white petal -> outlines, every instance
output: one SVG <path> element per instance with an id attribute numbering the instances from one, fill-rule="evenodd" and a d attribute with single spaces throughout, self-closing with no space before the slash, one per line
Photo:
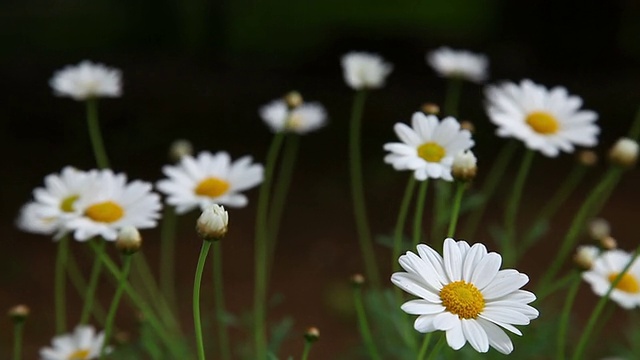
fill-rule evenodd
<path id="1" fill-rule="evenodd" d="M 488 351 L 489 345 L 489 341 L 486 333 L 482 327 L 478 324 L 476 320 L 472 319 L 462 319 L 461 323 L 464 336 L 474 349 L 480 353 L 484 353 Z"/>

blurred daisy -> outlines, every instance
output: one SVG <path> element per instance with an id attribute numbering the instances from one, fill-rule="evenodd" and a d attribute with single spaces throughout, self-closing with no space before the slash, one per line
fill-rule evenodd
<path id="1" fill-rule="evenodd" d="M 102 64 L 93 63 L 89 61 L 84 61 L 79 64 L 74 66 L 68 66 L 56 72 L 53 77 L 49 82 L 54 91 L 54 95 L 70 97 L 75 100 L 86 100 L 91 98 L 104 97 L 117 97 L 121 96 L 121 83 L 122 83 L 120 70 L 106 67 Z"/>
<path id="2" fill-rule="evenodd" d="M 447 78 L 459 78 L 478 83 L 483 81 L 487 78 L 488 58 L 484 55 L 478 54 L 463 50 L 456 50 L 446 47 L 442 47 L 432 51 L 427 54 L 427 63 L 437 72 L 439 76 Z"/>
<path id="3" fill-rule="evenodd" d="M 605 251 L 593 261 L 593 265 L 589 271 L 583 272 L 582 278 L 591 285 L 593 292 L 600 296 L 605 295 L 614 280 L 628 263 L 632 260 L 632 254 L 621 250 L 615 249 L 616 250 Z M 610 298 L 622 307 L 626 309 L 631 309 L 640 305 L 640 262 L 635 261 L 628 271 L 624 274 L 619 282 L 610 294 Z"/>
<path id="4" fill-rule="evenodd" d="M 599 128 L 595 123 L 598 116 L 595 112 L 587 110 L 580 110 L 582 99 L 576 96 L 569 95 L 565 87 L 555 87 L 550 90 L 529 80 L 523 80 L 519 85 L 510 82 L 497 86 L 488 86 L 485 92 L 487 99 L 486 110 L 492 122 L 498 126 L 497 135 L 504 137 L 514 137 L 524 142 L 528 148 L 542 152 L 545 156 L 556 157 L 560 151 L 572 152 L 575 145 L 589 147 L 596 146 Z"/>
<path id="5" fill-rule="evenodd" d="M 177 166 L 163 166 L 163 173 L 169 178 L 157 182 L 157 188 L 168 196 L 166 202 L 176 207 L 177 213 L 182 214 L 198 207 L 202 210 L 214 204 L 219 204 L 231 207 L 243 207 L 247 205 L 248 201 L 247 197 L 239 192 L 258 186 L 263 180 L 263 166 L 259 164 L 252 164 L 251 156 L 245 156 L 232 163 L 229 153 L 222 151 L 215 154 L 208 152 L 201 152 L 196 159 L 191 156 L 184 156 Z"/>
<path id="6" fill-rule="evenodd" d="M 461 130 L 460 125 L 454 118 L 448 117 L 439 122 L 437 116 L 415 112 L 412 117 L 412 128 L 402 123 L 396 123 L 394 127 L 395 132 L 402 142 L 398 143 L 386 143 L 383 148 L 391 153 L 385 156 L 384 161 L 390 164 L 397 170 L 410 170 L 414 171 L 415 178 L 422 181 L 428 178 L 441 178 L 448 181 L 452 181 L 451 168 L 456 155 L 472 147 L 474 143 L 468 130 Z"/>
<path id="7" fill-rule="evenodd" d="M 400 308 L 409 314 L 418 315 L 413 327 L 422 334 L 439 330 L 446 332 L 446 339 L 450 347 L 456 350 L 462 348 L 468 341 L 477 352 L 487 352 L 490 346 L 504 354 L 513 352 L 513 344 L 502 328 L 519 335 L 522 333 L 513 325 L 527 325 L 539 315 L 538 311 L 528 304 L 536 299 L 535 294 L 519 289 L 530 281 L 526 275 L 512 269 L 499 270 L 501 265 L 501 256 L 495 252 L 488 253 L 484 245 L 478 243 L 471 246 L 465 241 L 457 241 L 450 238 L 444 240 L 444 258 L 428 246 L 421 244 L 417 247 L 419 256 L 409 251 L 400 257 L 399 262 L 405 271 L 392 274 L 391 281 L 405 291 L 421 298 L 404 303 Z"/>
<path id="8" fill-rule="evenodd" d="M 364 52 L 350 52 L 342 56 L 341 62 L 343 70 L 344 79 L 348 86 L 356 90 L 363 89 L 371 89 L 383 87 L 386 78 L 392 70 L 392 65 L 388 64 L 379 56 L 375 54 Z"/>
<path id="9" fill-rule="evenodd" d="M 126 174 L 115 174 L 109 169 L 97 173 L 89 191 L 77 199 L 76 206 L 82 211 L 82 215 L 71 219 L 66 222 L 66 226 L 73 231 L 76 240 L 84 241 L 96 236 L 100 236 L 107 240 L 115 241 L 119 230 L 126 226 L 132 226 L 138 229 L 152 228 L 156 226 L 157 220 L 160 216 L 159 212 L 162 207 L 159 195 L 152 192 L 152 184 L 138 180 L 127 183 Z"/>
<path id="10" fill-rule="evenodd" d="M 60 174 L 51 174 L 45 177 L 44 182 L 45 186 L 37 188 L 33 192 L 35 200 L 22 208 L 18 221 L 18 226 L 25 231 L 43 234 L 51 234 L 56 233 L 56 239 L 67 231 L 66 223 L 71 219 L 81 216 L 83 210 L 77 206 L 77 200 L 91 190 L 95 179 L 95 173 L 91 174 L 71 167 L 64 167 Z"/>
<path id="11" fill-rule="evenodd" d="M 270 103 L 260 108 L 259 112 L 262 119 L 271 129 L 275 133 L 286 131 L 301 134 L 305 134 L 317 130 L 326 124 L 326 112 L 323 106 L 318 103 L 303 103 L 290 110 L 285 100 L 275 100 Z"/>
<path id="12" fill-rule="evenodd" d="M 66 334 L 54 337 L 52 340 L 52 347 L 45 347 L 40 350 L 40 360 L 89 360 L 98 358 L 104 341 L 104 331 L 97 334 L 92 326 L 84 325 L 77 325 L 72 334 Z"/>

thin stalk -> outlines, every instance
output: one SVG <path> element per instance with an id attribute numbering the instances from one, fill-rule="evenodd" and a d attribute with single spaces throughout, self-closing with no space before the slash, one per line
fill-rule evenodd
<path id="1" fill-rule="evenodd" d="M 86 101 L 87 124 L 89 135 L 93 150 L 94 155 L 98 168 L 103 169 L 110 167 L 102 136 L 98 119 L 97 102 L 97 98 L 91 98 Z"/>
<path id="2" fill-rule="evenodd" d="M 435 359 L 438 354 L 444 345 L 445 343 L 445 338 L 446 338 L 444 334 L 442 334 L 439 340 L 433 348 L 430 353 L 427 359 L 427 360 L 431 360 Z"/>
<path id="3" fill-rule="evenodd" d="M 461 95 L 463 80 L 458 77 L 454 77 L 447 80 L 447 87 L 445 99 L 444 109 L 444 115 L 447 116 L 458 117 L 458 106 Z"/>
<path id="4" fill-rule="evenodd" d="M 172 206 L 166 206 L 163 212 L 160 239 L 161 244 L 160 253 L 160 267 L 159 271 L 160 277 L 160 288 L 162 293 L 169 304 L 171 309 L 176 313 L 177 307 L 175 280 L 175 241 L 177 225 L 177 218 L 175 210 Z"/>
<path id="5" fill-rule="evenodd" d="M 69 236 L 65 235 L 59 241 L 58 245 L 55 268 L 55 305 L 56 327 L 56 333 L 60 335 L 66 332 L 66 285 L 65 266 L 68 260 L 69 254 Z"/>
<path id="6" fill-rule="evenodd" d="M 22 358 L 23 335 L 24 331 L 24 327 L 25 321 L 23 320 L 14 320 L 14 330 L 13 353 L 13 360 L 21 360 Z"/>
<path id="7" fill-rule="evenodd" d="M 363 303 L 361 289 L 358 287 L 354 287 L 353 293 L 354 295 L 354 302 L 359 324 L 360 333 L 369 354 L 370 359 L 380 359 L 379 354 L 374 342 L 370 329 Z"/>
<path id="8" fill-rule="evenodd" d="M 433 207 L 431 231 L 431 236 L 432 242 L 443 237 L 444 233 L 444 228 L 446 221 L 448 211 L 447 210 L 451 195 L 451 185 L 449 182 L 441 181 L 437 181 L 434 185 Z"/>
<path id="9" fill-rule="evenodd" d="M 86 296 L 87 284 L 83 277 L 82 278 L 81 272 L 77 263 L 72 255 L 72 252 L 70 252 L 66 263 L 67 273 L 69 277 L 70 281 L 83 303 L 85 302 Z M 99 303 L 95 303 L 91 314 L 100 326 L 104 325 L 106 318 L 105 310 L 103 308 Z"/>
<path id="10" fill-rule="evenodd" d="M 447 234 L 447 237 L 453 237 L 455 233 L 459 215 L 460 208 L 462 200 L 462 197 L 467 185 L 465 182 L 458 182 L 456 185 L 456 190 L 453 207 L 451 213 L 451 217 Z"/>
<path id="11" fill-rule="evenodd" d="M 305 343 L 302 356 L 301 359 L 304 360 L 308 360 L 308 358 L 313 342 L 309 341 L 305 341 Z"/>
<path id="12" fill-rule="evenodd" d="M 619 274 L 615 277 L 605 295 L 601 297 L 593 311 L 579 340 L 577 348 L 572 358 L 574 360 L 583 359 L 585 350 L 591 334 L 596 324 L 601 313 L 608 301 L 612 291 L 615 289 L 622 278 L 628 271 L 635 261 L 640 253 L 640 246 L 635 251 L 630 261 L 625 266 Z"/>
<path id="13" fill-rule="evenodd" d="M 424 337 L 420 350 L 417 357 L 417 360 L 423 360 L 425 356 L 430 342 L 433 334 L 433 332 L 427 333 Z"/>
<path id="14" fill-rule="evenodd" d="M 420 183 L 417 197 L 414 215 L 413 230 L 412 244 L 412 248 L 415 248 L 420 241 L 422 233 L 422 221 L 428 185 L 428 179 L 426 179 Z M 432 239 L 433 242 L 436 239 Z"/>
<path id="15" fill-rule="evenodd" d="M 377 265 L 373 248 L 373 244 L 367 217 L 362 170 L 361 139 L 361 125 L 362 117 L 366 96 L 366 90 L 360 90 L 356 92 L 353 104 L 350 123 L 349 154 L 350 162 L 351 188 L 354 211 L 360 248 L 364 261 L 366 275 L 373 287 L 378 290 L 380 283 Z"/>
<path id="16" fill-rule="evenodd" d="M 84 305 L 81 313 L 80 324 L 88 324 L 95 297 L 95 294 L 103 263 L 100 259 L 103 255 L 106 256 L 105 249 L 105 245 L 106 241 L 101 239 L 96 240 L 92 239 L 90 243 L 99 242 L 95 248 L 96 252 L 96 258 L 94 261 L 90 277 L 89 284 L 87 288 Z"/>
<path id="17" fill-rule="evenodd" d="M 572 274 L 573 282 L 567 294 L 561 315 L 558 330 L 557 340 L 556 359 L 563 360 L 566 358 L 566 349 L 567 331 L 571 313 L 571 309 L 573 306 L 579 287 L 582 281 L 579 273 Z"/>
<path id="18" fill-rule="evenodd" d="M 392 264 L 392 269 L 397 272 L 400 268 L 398 261 L 398 259 L 402 250 L 402 246 L 403 232 L 409 207 L 414 191 L 416 181 L 414 176 L 411 174 L 407 183 L 398 215 L 395 228 L 393 241 Z M 396 289 L 400 289 L 396 287 Z"/>
<path id="19" fill-rule="evenodd" d="M 468 236 L 475 234 L 487 206 L 494 194 L 500 181 L 504 176 L 504 171 L 511 160 L 517 147 L 517 144 L 515 140 L 509 140 L 502 148 L 497 156 L 495 161 L 489 171 L 480 191 L 484 198 L 479 208 L 470 214 L 466 223 L 465 232 Z"/>
<path id="20" fill-rule="evenodd" d="M 527 149 L 523 157 L 513 188 L 512 192 L 507 204 L 504 215 L 505 223 L 504 222 L 505 235 L 502 241 L 504 262 L 506 267 L 509 267 L 514 265 L 516 258 L 517 250 L 516 243 L 517 241 L 516 236 L 517 214 L 523 189 L 525 184 L 526 179 L 530 169 L 535 152 L 531 149 Z"/>
<path id="21" fill-rule="evenodd" d="M 195 274 L 193 293 L 193 307 L 194 327 L 197 347 L 198 359 L 201 360 L 205 360 L 204 342 L 203 340 L 200 310 L 200 292 L 202 276 L 207 255 L 211 245 L 211 241 L 203 241 L 203 242 Z"/>
<path id="22" fill-rule="evenodd" d="M 138 259 L 135 263 L 135 272 L 142 283 L 140 287 L 145 288 L 151 302 L 155 305 L 158 312 L 161 316 L 164 323 L 170 328 L 179 333 L 180 331 L 180 325 L 170 305 L 159 289 L 158 285 L 149 265 L 145 255 L 142 251 L 137 254 Z"/>
<path id="23" fill-rule="evenodd" d="M 550 286 L 543 289 L 539 292 L 536 292 L 536 301 L 540 303 L 543 299 L 552 294 L 556 291 L 560 290 L 570 284 L 575 276 L 573 272 L 568 274 L 556 281 Z"/>
<path id="24" fill-rule="evenodd" d="M 215 241 L 213 245 L 213 260 L 213 286 L 215 301 L 215 307 L 216 319 L 218 327 L 218 336 L 221 359 L 226 360 L 231 359 L 231 355 L 229 339 L 225 317 L 226 311 L 224 294 L 222 245 L 220 241 Z"/>
<path id="25" fill-rule="evenodd" d="M 255 232 L 255 279 L 254 302 L 254 342 L 257 359 L 265 359 L 267 355 L 266 322 L 265 306 L 267 294 L 268 264 L 268 234 L 267 213 L 269 202 L 269 198 L 275 165 L 282 145 L 284 134 L 279 132 L 273 138 L 267 154 L 265 174 L 263 183 L 261 184 L 258 201 L 257 210 Z"/>
<path id="26" fill-rule="evenodd" d="M 120 301 L 124 292 L 124 288 L 130 271 L 132 258 L 131 254 L 126 254 L 123 258 L 123 263 L 122 270 L 118 279 L 118 285 L 109 309 L 104 329 L 104 336 L 103 345 L 100 354 L 99 359 L 103 359 L 106 354 L 106 351 L 113 331 L 116 313 L 120 303 Z"/>

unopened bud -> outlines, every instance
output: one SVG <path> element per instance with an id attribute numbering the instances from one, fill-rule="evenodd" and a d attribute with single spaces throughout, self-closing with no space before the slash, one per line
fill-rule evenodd
<path id="1" fill-rule="evenodd" d="M 224 207 L 216 204 L 213 204 L 205 209 L 197 221 L 196 229 L 199 234 L 204 240 L 209 241 L 219 240 L 225 237 L 228 229 L 228 214 Z"/>
<path id="2" fill-rule="evenodd" d="M 169 156 L 171 160 L 176 162 L 181 160 L 185 156 L 189 156 L 193 154 L 193 145 L 187 140 L 182 139 L 178 139 L 171 144 L 169 152 Z"/>
<path id="3" fill-rule="evenodd" d="M 639 147 L 637 142 L 631 139 L 627 138 L 620 138 L 614 145 L 611 149 L 609 153 L 609 157 L 610 161 L 614 164 L 625 168 L 629 168 L 635 165 L 638 155 Z"/>
<path id="4" fill-rule="evenodd" d="M 30 313 L 30 308 L 25 305 L 21 304 L 13 307 L 9 309 L 8 314 L 9 317 L 16 323 L 20 323 L 25 321 L 29 315 Z"/>
<path id="5" fill-rule="evenodd" d="M 319 340 L 320 332 L 319 334 L 319 329 L 315 327 L 309 327 L 305 332 L 304 337 L 306 341 L 312 343 L 318 340 Z"/>
<path id="6" fill-rule="evenodd" d="M 116 343 L 121 345 L 130 343 L 131 341 L 131 334 L 125 331 L 119 331 L 114 334 L 114 340 Z"/>
<path id="7" fill-rule="evenodd" d="M 358 273 L 351 276 L 350 281 L 353 287 L 358 288 L 362 286 L 365 282 L 365 277 L 361 274 Z"/>
<path id="8" fill-rule="evenodd" d="M 455 180 L 466 182 L 471 180 L 475 178 L 477 171 L 477 159 L 474 154 L 470 150 L 466 150 L 457 154 L 454 158 L 452 169 L 452 175 Z"/>
<path id="9" fill-rule="evenodd" d="M 140 234 L 138 230 L 134 227 L 129 225 L 124 227 L 119 230 L 118 236 L 115 243 L 116 248 L 121 252 L 126 255 L 130 255 L 137 252 L 141 247 L 142 243 L 142 239 Z"/>
<path id="10" fill-rule="evenodd" d="M 595 260 L 598 256 L 600 251 L 596 246 L 588 245 L 579 246 L 574 256 L 574 262 L 580 269 L 585 270 L 590 270 L 592 267 Z"/>
<path id="11" fill-rule="evenodd" d="M 303 103 L 303 98 L 299 92 L 295 91 L 291 91 L 284 96 L 284 100 L 288 107 L 291 109 L 295 108 L 299 106 Z"/>
<path id="12" fill-rule="evenodd" d="M 426 114 L 429 115 L 437 115 L 440 113 L 440 109 L 438 105 L 434 103 L 426 103 L 421 106 L 421 111 Z"/>
<path id="13" fill-rule="evenodd" d="M 598 156 L 594 151 L 588 150 L 582 150 L 577 153 L 577 161 L 582 165 L 587 167 L 591 167 L 596 165 L 598 161 Z"/>
<path id="14" fill-rule="evenodd" d="M 472 122 L 467 120 L 463 120 L 460 124 L 461 129 L 466 130 L 467 130 L 472 133 L 475 133 L 475 126 Z"/>
<path id="15" fill-rule="evenodd" d="M 604 238 L 610 236 L 611 231 L 609 223 L 607 220 L 600 218 L 596 218 L 591 221 L 588 226 L 588 230 L 590 237 L 594 240 L 599 241 Z"/>
<path id="16" fill-rule="evenodd" d="M 617 248 L 617 243 L 616 239 L 610 236 L 607 236 L 599 240 L 601 248 L 605 249 L 606 250 L 612 250 Z"/>

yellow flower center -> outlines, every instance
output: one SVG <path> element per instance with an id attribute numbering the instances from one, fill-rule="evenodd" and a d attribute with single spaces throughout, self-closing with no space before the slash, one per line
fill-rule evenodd
<path id="1" fill-rule="evenodd" d="M 122 218 L 124 214 L 124 210 L 121 206 L 116 203 L 112 201 L 105 201 L 107 202 L 98 203 L 90 206 L 85 210 L 85 215 L 97 222 L 112 223 Z"/>
<path id="2" fill-rule="evenodd" d="M 428 162 L 439 162 L 446 154 L 445 149 L 436 142 L 428 142 L 419 146 L 417 150 L 418 156 Z"/>
<path id="3" fill-rule="evenodd" d="M 476 318 L 482 311 L 484 309 L 485 303 L 482 293 L 472 284 L 462 280 L 460 281 L 452 282 L 443 287 L 439 295 L 443 305 L 449 312 L 459 316 L 462 319 L 467 319 Z"/>
<path id="4" fill-rule="evenodd" d="M 79 195 L 73 195 L 63 199 L 63 200 L 60 204 L 60 209 L 65 212 L 73 212 L 74 210 L 74 205 L 75 201 L 79 198 Z"/>
<path id="5" fill-rule="evenodd" d="M 195 193 L 198 195 L 211 197 L 214 198 L 220 196 L 228 191 L 230 186 L 228 182 L 219 178 L 213 177 L 209 177 L 200 182 L 195 189 Z"/>
<path id="6" fill-rule="evenodd" d="M 636 293 L 640 292 L 640 285 L 634 276 L 628 273 L 625 273 L 615 287 L 619 290 L 629 293 Z M 609 282 L 613 282 L 619 273 L 611 273 L 608 277 Z"/>
<path id="7" fill-rule="evenodd" d="M 559 124 L 556 118 L 552 115 L 546 112 L 535 111 L 527 115 L 526 122 L 532 129 L 538 133 L 543 134 L 553 134 L 557 132 L 559 128 Z"/>
<path id="8" fill-rule="evenodd" d="M 79 349 L 81 350 L 77 350 L 70 354 L 67 358 L 67 360 L 85 360 L 89 359 L 90 351 L 91 350 L 85 349 Z"/>

